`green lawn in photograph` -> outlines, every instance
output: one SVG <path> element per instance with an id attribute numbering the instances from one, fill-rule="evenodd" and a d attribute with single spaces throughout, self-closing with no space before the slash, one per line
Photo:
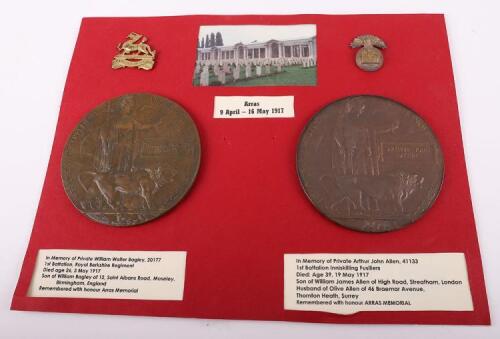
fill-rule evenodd
<path id="1" fill-rule="evenodd" d="M 317 74 L 317 66 L 304 68 L 300 65 L 294 65 L 283 67 L 283 71 L 279 73 L 275 73 L 275 67 L 273 66 L 271 74 L 257 77 L 255 73 L 255 67 L 252 71 L 252 78 L 244 79 L 244 67 L 241 67 L 240 79 L 234 82 L 231 75 L 226 75 L 226 84 L 211 84 L 210 86 L 242 87 L 255 86 L 291 86 L 295 85 L 312 86 L 316 85 Z M 199 86 L 199 77 L 197 76 L 192 83 L 196 86 Z M 211 74 L 210 81 L 216 81 L 216 77 Z M 264 72 L 264 65 L 263 67 L 262 66 Z"/>

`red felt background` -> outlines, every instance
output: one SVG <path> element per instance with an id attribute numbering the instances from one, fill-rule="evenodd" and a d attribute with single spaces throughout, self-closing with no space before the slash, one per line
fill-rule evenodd
<path id="1" fill-rule="evenodd" d="M 348 15 L 344 16 L 298 15 L 294 16 L 199 16 L 140 18 L 89 18 L 83 20 L 67 80 L 49 166 L 30 242 L 12 304 L 12 309 L 22 310 L 189 317 L 355 323 L 489 324 L 489 312 L 466 172 L 452 69 L 443 15 Z M 354 94 L 371 94 L 385 96 L 405 104 L 420 114 L 432 128 L 441 143 L 445 159 L 445 177 L 442 190 L 435 204 L 422 219 L 402 230 L 383 234 L 365 234 L 342 228 L 324 218 L 309 202 L 300 187 L 295 168 L 295 151 L 302 128 L 312 115 L 331 101 Z M 139 227 L 122 228 L 110 227 L 90 221 L 76 210 L 64 193 L 60 173 L 60 159 L 66 139 L 82 117 L 97 105 L 111 98 L 132 92 L 149 92 L 165 96 L 179 103 L 191 114 L 199 129 L 202 146 L 202 160 L 198 177 L 191 191 L 179 205 L 165 216 Z M 474 308 L 472 312 L 363 312 L 349 316 L 317 312 L 285 311 L 283 307 L 283 253 L 368 253 L 465 252 Z M 41 249 L 150 250 L 186 250 L 188 254 L 184 301 L 159 301 L 26 297 L 37 253 Z M 192 80 L 199 26 L 224 24 L 316 24 L 318 57 L 317 86 L 263 87 L 193 87 Z M 294 95 L 296 117 L 291 119 L 212 119 L 214 95 Z M 111 63 L 117 46 L 132 30 L 146 35 L 152 47 L 158 51 L 156 67 L 150 72 L 133 69 L 112 70 Z M 354 63 L 355 50 L 348 48 L 354 36 L 367 33 L 378 35 L 386 42 L 385 65 L 380 71 L 372 73 L 360 71 Z"/>

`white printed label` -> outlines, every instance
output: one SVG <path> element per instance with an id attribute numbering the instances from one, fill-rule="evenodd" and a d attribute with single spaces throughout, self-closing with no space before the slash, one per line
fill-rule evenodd
<path id="1" fill-rule="evenodd" d="M 214 102 L 214 118 L 289 118 L 294 117 L 294 96 L 216 96 Z"/>
<path id="2" fill-rule="evenodd" d="M 32 297 L 96 298 L 123 299 L 164 300 L 182 300 L 183 296 L 186 258 L 186 252 L 182 251 L 106 251 L 45 249 L 39 250 L 28 294 Z"/>
<path id="3" fill-rule="evenodd" d="M 284 254 L 284 308 L 288 310 L 321 311 L 342 314 L 351 314 L 361 311 L 422 311 L 426 310 L 453 311 L 472 311 L 473 307 L 467 274 L 465 258 L 463 253 L 429 253 L 425 254 Z"/>

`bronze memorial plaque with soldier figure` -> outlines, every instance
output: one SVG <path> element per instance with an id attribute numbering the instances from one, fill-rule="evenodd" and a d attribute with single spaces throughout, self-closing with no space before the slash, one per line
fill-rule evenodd
<path id="1" fill-rule="evenodd" d="M 177 104 L 163 97 L 150 94 L 143 93 L 125 95 L 105 102 L 89 112 L 73 131 L 66 144 L 62 158 L 62 177 L 64 188 L 73 205 L 85 215 L 91 219 L 101 223 L 116 226 L 130 226 L 144 223 L 160 216 L 175 206 L 185 195 L 194 182 L 200 164 L 200 140 L 196 126 L 187 112 Z"/>
<path id="2" fill-rule="evenodd" d="M 394 101 L 380 97 L 363 95 L 345 98 L 334 102 L 323 109 L 310 120 L 303 131 L 297 152 L 297 169 L 301 184 L 306 194 L 315 207 L 329 219 L 351 229 L 366 232 L 384 232 L 399 229 L 417 220 L 429 209 L 439 194 L 444 174 L 444 164 L 442 152 L 437 139 L 427 124 L 415 113 L 408 108 Z"/>

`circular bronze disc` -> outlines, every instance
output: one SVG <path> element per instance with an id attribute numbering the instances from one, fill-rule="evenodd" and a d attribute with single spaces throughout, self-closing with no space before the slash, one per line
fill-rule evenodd
<path id="1" fill-rule="evenodd" d="M 303 188 L 309 199 L 317 209 L 329 219 L 351 229 L 366 232 L 385 232 L 399 229 L 417 220 L 430 208 L 440 191 L 444 173 L 444 162 L 440 146 L 435 136 L 427 124 L 415 113 L 403 105 L 385 98 L 373 96 L 353 96 L 336 101 L 324 108 L 309 121 L 302 134 L 297 153 L 297 170 Z"/>
<path id="2" fill-rule="evenodd" d="M 200 141 L 197 128 L 187 112 L 177 104 L 163 97 L 150 94 L 143 93 L 125 95 L 105 102 L 89 112 L 73 131 L 66 144 L 62 158 L 62 180 L 66 193 L 75 207 L 92 220 L 105 224 L 116 226 L 129 226 L 141 224 L 158 217 L 173 208 L 185 195 L 193 184 L 198 171 L 200 160 Z"/>

